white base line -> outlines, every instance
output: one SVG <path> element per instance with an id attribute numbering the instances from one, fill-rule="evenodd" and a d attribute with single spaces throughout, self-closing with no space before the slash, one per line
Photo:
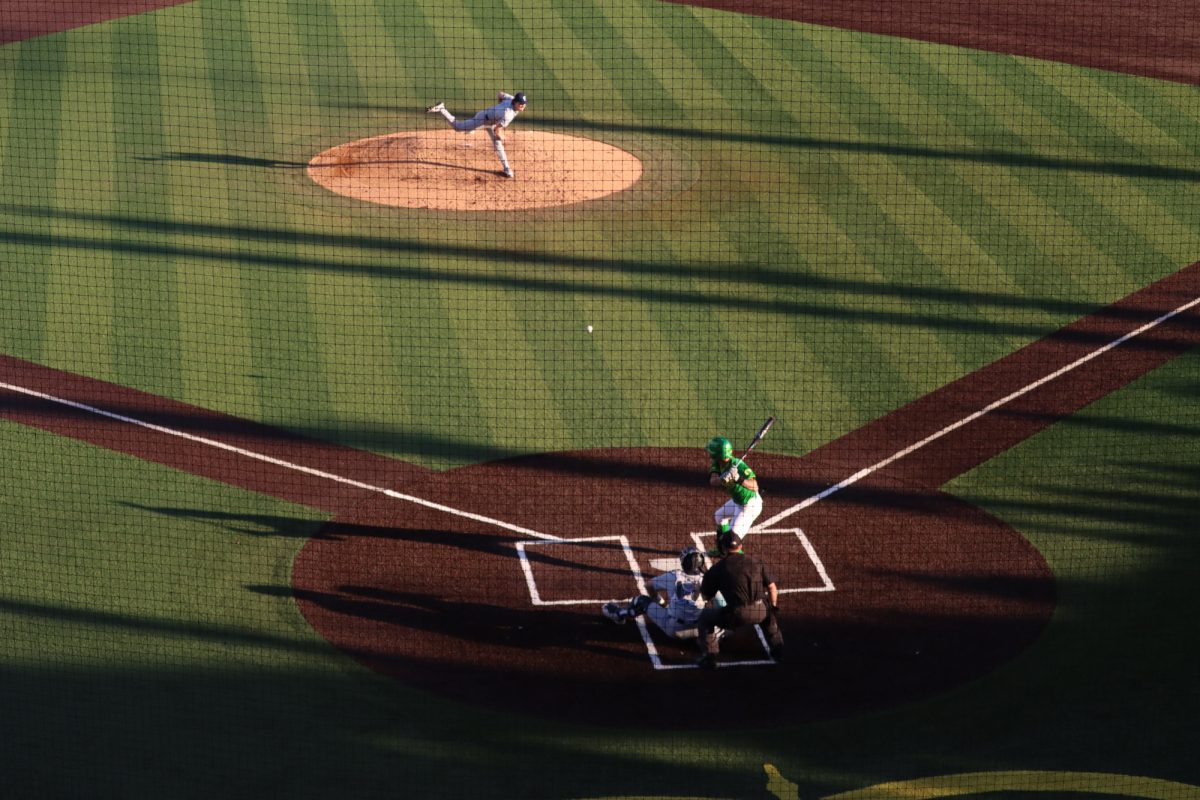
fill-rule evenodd
<path id="1" fill-rule="evenodd" d="M 960 420 L 934 433 L 875 464 L 860 470 L 842 481 L 756 525 L 754 530 L 771 527 L 798 512 L 882 469 L 956 430 L 988 414 L 1022 396 L 1094 359 L 1178 315 L 1200 304 L 1200 296 L 1127 334 L 1022 388 L 1015 391 Z"/>
<path id="2" fill-rule="evenodd" d="M 543 600 L 540 596 L 533 571 L 533 567 L 529 560 L 527 547 L 540 544 L 540 542 L 521 542 L 515 544 L 519 559 L 530 594 L 532 604 L 536 606 L 563 605 L 601 605 L 606 602 L 624 601 L 629 598 L 550 600 Z M 619 542 L 634 577 L 638 594 L 648 594 L 640 568 L 627 538 L 623 535 L 567 539 L 552 539 L 549 543 L 569 544 L 603 542 Z"/>
<path id="3" fill-rule="evenodd" d="M 153 431 L 242 456 L 251 459 L 341 484 L 381 494 L 396 499 L 455 516 L 491 525 L 506 530 L 544 540 L 558 541 L 562 538 L 546 534 L 481 515 L 456 509 L 420 498 L 272 457 L 207 438 L 194 435 L 102 409 L 7 383 L 0 382 L 0 388 Z"/>
<path id="4" fill-rule="evenodd" d="M 835 587 L 823 563 L 811 542 L 801 528 L 766 529 L 755 526 L 747 534 L 761 535 L 782 534 L 794 534 L 799 540 L 809 559 L 822 581 L 820 586 L 784 588 L 778 590 L 779 595 L 804 592 L 829 592 L 834 591 Z M 697 549 L 704 551 L 708 549 L 704 540 L 715 535 L 711 530 L 704 532 L 692 532 L 691 537 Z M 662 571 L 668 571 L 675 568 L 669 565 Z M 672 562 L 677 566 L 678 560 L 673 558 Z"/>

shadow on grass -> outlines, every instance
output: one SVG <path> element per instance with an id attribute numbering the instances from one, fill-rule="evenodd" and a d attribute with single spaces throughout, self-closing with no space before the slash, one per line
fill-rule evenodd
<path id="1" fill-rule="evenodd" d="M 1061 612 L 1045 636 L 996 672 L 877 713 L 842 718 L 831 726 L 782 722 L 766 730 L 737 729 L 739 748 L 758 760 L 712 765 L 664 762 L 663 751 L 690 753 L 700 737 L 689 714 L 671 715 L 691 729 L 675 738 L 653 726 L 657 708 L 648 697 L 721 696 L 734 684 L 694 691 L 685 684 L 629 686 L 582 682 L 576 696 L 590 692 L 625 719 L 612 728 L 548 723 L 511 710 L 491 710 L 451 691 L 448 696 L 371 678 L 315 636 L 290 627 L 297 595 L 286 585 L 265 581 L 237 587 L 275 605 L 259 627 L 223 625 L 220 605 L 203 608 L 211 622 L 151 616 L 134 596 L 121 599 L 130 611 L 0 598 L 7 652 L 29 663 L 0 666 L 7 791 L 15 796 L 326 797 L 394 797 L 397 784 L 412 796 L 473 797 L 712 796 L 761 797 L 761 760 L 775 763 L 813 797 L 876 781 L 860 779 L 863 758 L 891 777 L 910 775 L 912 761 L 955 765 L 942 771 L 1055 768 L 1066 758 L 1075 770 L 1187 777 L 1194 766 L 1183 736 L 1195 725 L 1193 616 L 1200 603 L 1195 576 L 1200 559 L 1194 512 L 1200 465 L 1128 459 L 1116 463 L 1130 473 L 1123 493 L 1111 496 L 1065 483 L 1048 487 L 1056 501 L 1047 506 L 1043 482 L 1027 489 L 1033 500 L 1012 500 L 1005 508 L 1055 524 L 1041 535 L 1078 538 L 1061 543 L 1074 573 L 1060 582 Z M 1005 620 L 949 619 L 902 610 L 868 620 L 824 622 L 796 603 L 785 626 L 791 660 L 785 682 L 759 672 L 751 682 L 815 711 L 838 697 L 870 706 L 888 686 L 922 690 L 954 678 L 939 658 L 959 648 L 985 652 Z M 467 635 L 524 649 L 567 646 L 603 655 L 613 629 L 576 613 L 554 617 L 554 630 L 515 631 L 521 621 L 483 603 L 451 600 L 418 592 L 354 585 L 302 597 L 349 618 L 384 619 L 412 635 Z M 1041 585 L 910 569 L 891 573 L 963 595 L 965 610 L 986 597 L 1020 598 L 1045 591 Z M 133 505 L 138 510 L 191 516 L 266 535 L 293 536 L 297 523 L 279 517 Z M 483 664 L 461 673 L 433 659 L 408 666 L 444 675 L 449 683 L 471 675 L 490 691 L 511 677 Z M 1136 561 L 1114 563 L 1111 533 L 1134 518 L 1141 528 Z M 979 736 L 980 725 L 1007 742 L 1000 762 L 988 750 L 963 753 L 962 740 Z M 392 529 L 362 529 L 354 535 L 394 536 Z M 881 492 L 870 503 L 897 502 Z"/>
<path id="2" fill-rule="evenodd" d="M 677 125 L 592 121 L 575 117 L 554 117 L 540 114 L 521 121 L 521 126 L 534 130 L 539 129 L 597 134 L 612 133 L 629 133 L 693 141 L 709 146 L 718 143 L 773 147 L 778 149 L 874 155 L 902 158 L 976 164 L 1043 171 L 1106 175 L 1127 178 L 1190 182 L 1200 182 L 1200 170 L 1194 167 L 1147 163 L 1143 160 L 1092 159 L 1038 154 L 1020 150 L 993 148 L 942 148 L 883 141 L 824 138 L 799 135 L 733 131 L 695 125 Z M 397 114 L 412 113 L 413 109 L 390 106 L 362 104 L 341 104 L 336 107 L 370 111 L 385 111 Z M 795 122 L 789 117 L 774 124 L 791 128 Z"/>
<path id="3" fill-rule="evenodd" d="M 735 297 L 738 309 L 802 319 L 845 320 L 849 309 L 838 295 L 899 299 L 915 303 L 911 310 L 898 311 L 859 306 L 852 311 L 855 322 L 911 327 L 923 330 L 985 333 L 990 336 L 1040 337 L 1058 329 L 1063 320 L 1096 311 L 1095 305 L 1021 295 L 832 278 L 763 263 L 735 264 L 664 263 L 634 259 L 617 259 L 467 245 L 440 244 L 409 239 L 345 236 L 243 226 L 213 225 L 64 211 L 24 206 L 8 206 L 3 209 L 13 214 L 100 222 L 143 233 L 152 232 L 183 237 L 225 237 L 280 246 L 298 244 L 374 250 L 382 254 L 412 256 L 412 261 L 371 262 L 304 256 L 290 252 L 264 252 L 251 244 L 241 250 L 172 242 L 114 238 L 107 235 L 87 237 L 12 230 L 0 230 L 0 243 L 58 249 L 107 252 L 292 271 L 309 270 L 428 285 L 457 285 L 680 305 L 689 307 L 729 309 L 732 274 L 740 290 L 757 284 L 769 292 Z M 963 314 L 961 310 L 983 307 L 1037 311 L 1056 316 L 1042 323 L 984 319 Z M 429 264 L 441 258 L 554 269 L 553 273 L 517 274 L 511 271 L 479 271 Z M 628 286 L 591 280 L 609 274 L 653 277 L 663 282 L 654 287 Z M 1098 334 L 1068 331 L 1060 333 L 1064 340 L 1090 344 L 1107 344 L 1111 339 Z M 1145 323 L 1154 315 L 1127 309 L 1106 309 L 1113 319 Z M 575 268 L 590 273 L 587 279 L 569 277 L 564 268 Z M 942 314 L 920 310 L 929 303 L 946 304 Z M 700 288 L 671 288 L 671 279 Z"/>

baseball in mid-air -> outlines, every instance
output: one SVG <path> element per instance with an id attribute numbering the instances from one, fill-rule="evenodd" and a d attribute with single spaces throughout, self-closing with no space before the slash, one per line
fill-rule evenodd
<path id="1" fill-rule="evenodd" d="M 586 325 L 586 330 L 589 334 L 593 332 L 593 327 L 592 325 L 588 325 L 587 327 Z"/>

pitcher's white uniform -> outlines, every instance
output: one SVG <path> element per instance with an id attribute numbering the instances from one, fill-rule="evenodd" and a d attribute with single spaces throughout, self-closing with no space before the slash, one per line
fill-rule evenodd
<path id="1" fill-rule="evenodd" d="M 498 103 L 487 109 L 480 111 L 468 120 L 458 120 L 445 107 L 443 103 L 439 103 L 426 110 L 431 113 L 440 113 L 457 132 L 470 133 L 486 125 L 494 148 L 500 160 L 506 177 L 513 177 L 513 173 L 508 161 L 500 131 L 508 126 L 523 109 L 526 101 L 523 92 L 513 95 L 502 91 L 497 94 Z"/>

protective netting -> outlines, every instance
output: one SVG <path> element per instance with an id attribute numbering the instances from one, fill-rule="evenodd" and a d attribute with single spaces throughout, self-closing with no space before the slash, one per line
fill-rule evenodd
<path id="1" fill-rule="evenodd" d="M 744 1 L 570 0 L 9 1 L 0 20 L 0 467 L 0 764 L 12 797 L 885 797 L 1200 796 L 1194 741 L 1200 430 L 1200 29 L 1187 2 Z M 684 547 L 713 550 L 723 520 L 743 534 L 745 556 L 713 553 L 707 581 L 672 575 Z M 743 590 L 712 593 L 734 563 L 755 565 Z M 728 438 L 736 473 L 704 451 L 714 436 Z"/>

